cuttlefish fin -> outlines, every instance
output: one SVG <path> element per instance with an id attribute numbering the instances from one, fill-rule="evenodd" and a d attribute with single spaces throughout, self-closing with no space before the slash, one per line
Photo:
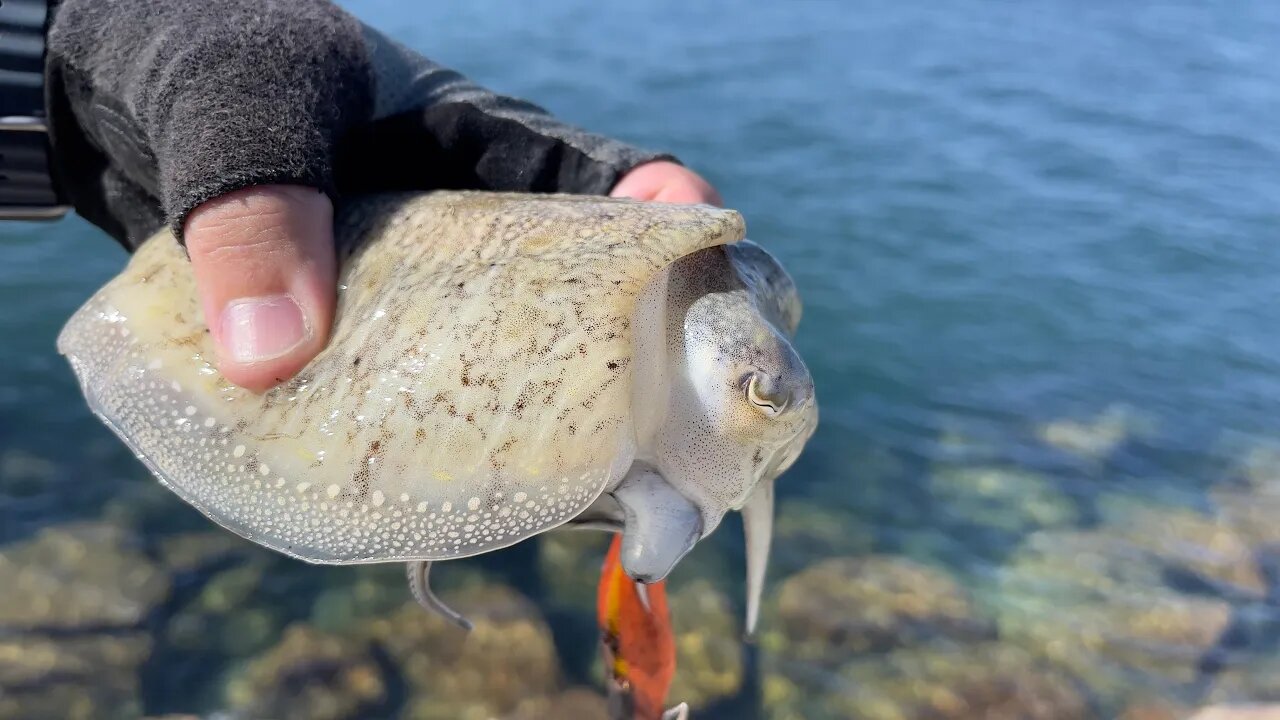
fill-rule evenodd
<path id="1" fill-rule="evenodd" d="M 468 632 L 473 629 L 473 624 L 462 615 L 448 606 L 435 595 L 429 584 L 429 577 L 432 561 L 414 561 L 408 563 L 406 568 L 409 587 L 414 598 L 422 607 L 431 612 L 437 613 L 451 623 Z"/>
<path id="2" fill-rule="evenodd" d="M 758 619 L 770 552 L 774 517 L 774 482 L 764 482 L 756 487 L 741 510 L 745 537 L 747 607 L 746 612 L 745 635 L 748 640 L 753 639 Z"/>

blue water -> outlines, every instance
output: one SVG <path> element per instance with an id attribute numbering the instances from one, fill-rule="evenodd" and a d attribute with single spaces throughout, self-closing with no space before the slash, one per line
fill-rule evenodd
<path id="1" fill-rule="evenodd" d="M 1116 497 L 1216 514 L 1212 490 L 1238 476 L 1247 451 L 1280 437 L 1280 122 L 1280 5 L 1270 3 L 1154 2 L 994 2 L 602 3 L 579 0 L 408 4 L 373 0 L 345 4 L 360 17 L 493 89 L 532 99 L 575 124 L 670 152 L 708 177 L 747 219 L 749 236 L 771 248 L 794 274 L 806 307 L 798 343 L 818 383 L 823 424 L 803 458 L 778 487 L 784 507 L 824 506 L 869 539 L 864 551 L 921 561 L 948 573 L 980 597 L 1000 594 L 998 579 L 1026 533 L 993 532 L 955 514 L 930 481 L 942 465 L 974 463 L 1035 470 L 1074 511 L 1078 527 L 1095 527 Z M 0 474 L 0 542 L 17 542 L 67 520 L 119 515 L 148 535 L 204 526 L 174 500 L 150 495 L 144 471 L 90 416 L 52 342 L 63 320 L 126 259 L 107 237 L 75 218 L 52 225 L 0 226 L 0 454 L 45 459 L 43 471 Z M 1084 458 L 1043 441 L 1036 428 L 1063 418 L 1087 421 L 1115 407 L 1127 407 L 1125 436 L 1101 456 Z M 717 559 L 737 603 L 740 552 L 732 523 L 716 536 Z M 1132 684 L 1192 705 L 1211 700 L 1198 681 L 1132 680 Z M 148 709 L 208 711 L 219 703 L 217 692 L 199 685 L 198 707 L 153 690 Z M 710 710 L 702 717 L 792 716 L 752 698 L 734 710 Z M 1247 642 L 1232 671 L 1268 661 L 1276 646 Z M 1129 700 L 1087 690 L 1096 713 L 1114 712 Z M 816 545 L 798 563 L 846 551 Z M 841 683 L 818 681 L 811 693 L 845 693 Z M 1280 700 L 1276 685 L 1245 698 Z M 274 573 L 320 572 L 284 562 Z M 775 572 L 775 590 L 798 567 Z M 968 437 L 962 453 L 951 439 Z"/>

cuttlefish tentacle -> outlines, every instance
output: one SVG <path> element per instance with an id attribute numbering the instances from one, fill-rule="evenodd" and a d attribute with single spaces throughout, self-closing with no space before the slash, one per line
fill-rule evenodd
<path id="1" fill-rule="evenodd" d="M 407 563 L 406 569 L 408 582 L 412 595 L 419 604 L 428 611 L 439 614 L 451 623 L 468 632 L 473 629 L 473 624 L 462 615 L 448 606 L 435 595 L 429 584 L 429 574 L 432 565 L 432 561 L 416 561 Z"/>
<path id="2" fill-rule="evenodd" d="M 688 720 L 689 716 L 689 707 L 687 703 L 683 702 L 678 705 L 666 711 L 662 716 L 662 720 Z"/>

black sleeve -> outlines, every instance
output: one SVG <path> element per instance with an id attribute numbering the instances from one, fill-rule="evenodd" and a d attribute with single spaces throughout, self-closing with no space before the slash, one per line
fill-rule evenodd
<path id="1" fill-rule="evenodd" d="M 645 150 L 565 124 L 534 104 L 488 91 L 455 72 L 437 64 L 364 25 L 363 34 L 376 82 L 375 121 L 356 129 L 342 145 L 338 163 L 340 186 L 353 185 L 359 189 L 420 187 L 607 194 L 622 174 L 641 163 L 659 159 L 678 161 L 673 156 Z"/>
<path id="2" fill-rule="evenodd" d="M 46 94 L 55 167 L 62 189 L 80 214 L 131 248 L 166 223 L 179 232 L 188 212 L 207 199 L 251 184 L 292 183 L 318 187 L 340 202 L 340 193 L 388 189 L 465 188 L 603 194 L 630 168 L 650 160 L 668 157 L 585 132 L 558 121 L 536 106 L 486 91 L 366 27 L 327 0 L 61 0 L 53 11 L 46 58 Z"/>

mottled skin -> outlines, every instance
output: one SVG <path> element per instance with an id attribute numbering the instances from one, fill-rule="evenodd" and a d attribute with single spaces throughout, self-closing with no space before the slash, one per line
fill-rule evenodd
<path id="1" fill-rule="evenodd" d="M 338 311 L 329 345 L 299 376 L 260 396 L 229 384 L 216 373 L 188 262 L 167 232 L 145 243 L 119 275 L 74 315 L 59 338 L 92 407 L 170 488 L 217 522 L 250 539 L 302 560 L 331 564 L 448 559 L 492 551 L 580 516 L 607 491 L 621 507 L 644 482 L 669 485 L 671 502 L 694 503 L 702 535 L 789 462 L 817 423 L 811 382 L 787 340 L 800 313 L 789 278 L 762 250 L 741 242 L 744 227 L 738 213 L 712 208 L 577 197 L 442 192 L 368 197 L 347 203 L 335 219 L 341 272 Z M 627 533 L 665 561 L 675 552 L 659 538 Z M 598 517 L 615 526 L 625 520 L 605 502 Z M 678 435 L 703 439 L 693 445 L 672 446 Z M 415 575 L 429 600 L 425 566 Z"/>

